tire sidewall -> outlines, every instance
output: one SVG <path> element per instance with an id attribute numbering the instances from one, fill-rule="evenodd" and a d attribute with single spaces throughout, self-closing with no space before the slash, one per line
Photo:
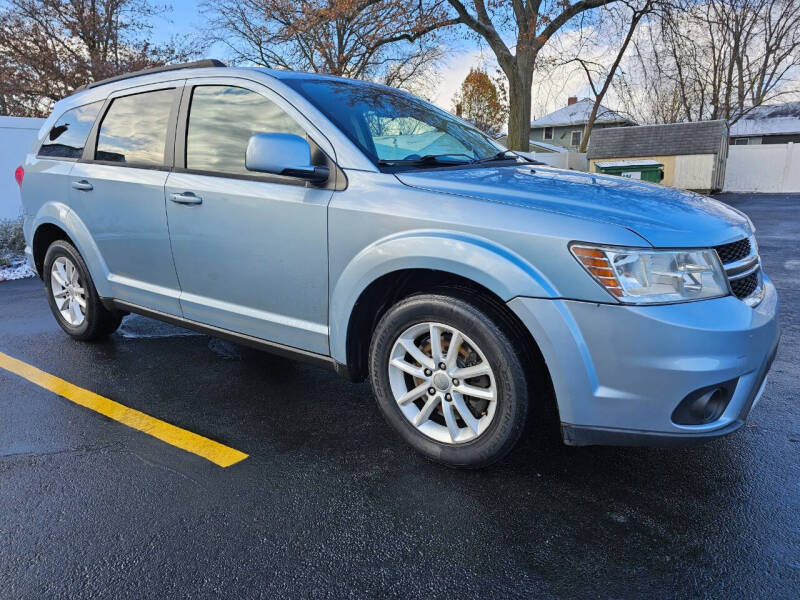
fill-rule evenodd
<path id="1" fill-rule="evenodd" d="M 43 277 L 47 293 L 47 297 L 51 310 L 62 329 L 70 335 L 79 339 L 87 335 L 94 320 L 98 318 L 96 314 L 96 308 L 98 301 L 97 294 L 87 268 L 79 253 L 71 244 L 61 240 L 57 240 L 51 244 L 46 253 L 43 265 Z M 52 266 L 58 257 L 66 257 L 73 263 L 78 270 L 81 281 L 86 292 L 86 305 L 84 321 L 78 326 L 72 326 L 61 316 L 52 293 Z"/>
<path id="2" fill-rule="evenodd" d="M 485 466 L 503 457 L 515 444 L 524 428 L 528 410 L 528 392 L 523 367 L 512 343 L 499 326 L 485 313 L 466 301 L 447 296 L 430 294 L 414 296 L 402 301 L 387 311 L 375 330 L 370 348 L 370 371 L 372 386 L 383 415 L 389 423 L 408 443 L 431 459 L 458 467 L 476 467 Z M 474 440 L 456 445 L 444 444 L 424 435 L 409 422 L 398 406 L 390 386 L 388 373 L 391 350 L 398 337 L 410 326 L 425 322 L 437 322 L 457 328 L 476 343 L 492 367 L 498 394 L 495 416 L 486 431 Z"/>

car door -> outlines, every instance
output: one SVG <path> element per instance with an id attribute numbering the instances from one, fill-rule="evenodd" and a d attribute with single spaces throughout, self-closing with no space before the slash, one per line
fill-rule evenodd
<path id="1" fill-rule="evenodd" d="M 114 298 L 172 315 L 180 316 L 179 285 L 172 258 L 165 210 L 164 187 L 172 161 L 175 119 L 179 105 L 182 80 L 115 92 L 110 95 L 95 125 L 82 157 L 70 172 L 70 206 L 87 228 L 106 266 L 111 290 Z"/>
<path id="2" fill-rule="evenodd" d="M 188 81 L 181 105 L 175 149 L 176 167 L 168 179 L 166 189 L 168 221 L 174 259 L 182 291 L 180 301 L 186 319 L 319 354 L 328 354 L 328 306 L 327 207 L 333 192 L 331 186 L 314 186 L 296 178 L 253 173 L 245 169 L 245 152 L 251 134 L 281 132 L 307 136 L 316 147 L 315 138 L 332 157 L 332 149 L 307 120 L 277 94 L 262 85 L 242 79 L 216 78 Z"/>

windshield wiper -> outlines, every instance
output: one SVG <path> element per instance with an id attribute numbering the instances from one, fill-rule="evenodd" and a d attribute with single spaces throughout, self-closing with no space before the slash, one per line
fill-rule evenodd
<path id="1" fill-rule="evenodd" d="M 495 161 L 504 160 L 515 160 L 521 156 L 509 150 L 504 150 L 492 156 L 473 161 L 477 164 Z M 508 153 L 512 153 L 512 156 L 507 156 Z"/>
<path id="2" fill-rule="evenodd" d="M 491 157 L 489 157 L 474 161 L 474 164 L 478 164 L 502 160 L 515 160 L 520 159 L 528 163 L 535 165 L 546 165 L 546 163 L 533 159 L 520 153 L 509 150 L 504 150 Z M 512 156 L 505 156 L 509 153 L 512 153 Z"/>
<path id="3" fill-rule="evenodd" d="M 469 164 L 475 161 L 474 159 L 465 154 L 453 153 L 445 154 L 430 154 L 415 158 L 393 159 L 383 159 L 378 162 L 379 166 L 406 165 L 414 165 L 435 164 L 448 165 Z M 449 157 L 464 157 L 464 159 L 448 160 L 444 160 Z"/>

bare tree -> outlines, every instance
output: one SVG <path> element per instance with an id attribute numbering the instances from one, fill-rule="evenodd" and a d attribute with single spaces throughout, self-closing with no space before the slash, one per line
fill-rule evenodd
<path id="1" fill-rule="evenodd" d="M 537 57 L 547 42 L 574 18 L 585 12 L 611 3 L 616 0 L 580 0 L 574 3 L 569 0 L 528 0 L 494 1 L 474 0 L 469 4 L 460 0 L 449 0 L 458 17 L 458 21 L 466 25 L 475 34 L 485 40 L 494 53 L 508 81 L 509 97 L 508 144 L 510 148 L 525 151 L 529 150 L 529 136 L 531 116 L 531 88 Z M 504 35 L 513 35 L 515 43 L 511 45 L 505 41 Z"/>
<path id="2" fill-rule="evenodd" d="M 634 60 L 630 67 L 630 77 L 620 85 L 620 91 L 632 109 L 647 112 L 661 122 L 727 119 L 733 123 L 755 107 L 798 92 L 798 75 L 800 71 L 800 3 L 795 0 L 675 0 L 650 24 L 641 40 L 634 40 Z M 644 93 L 635 93 L 638 85 Z"/>
<path id="3" fill-rule="evenodd" d="M 430 67 L 442 56 L 433 31 L 456 22 L 442 11 L 443 2 L 421 2 L 401 0 L 221 0 L 205 4 L 205 11 L 210 15 L 215 38 L 229 47 L 236 61 L 276 68 L 303 70 L 379 81 L 400 87 L 412 87 L 429 74 Z"/>
<path id="4" fill-rule="evenodd" d="M 189 48 L 178 48 L 173 44 L 158 46 L 149 41 L 151 19 L 160 13 L 146 0 L 6 0 L 5 7 L 0 13 L 0 109 L 3 113 L 24 116 L 40 116 L 48 113 L 53 102 L 73 92 L 76 88 L 93 81 L 121 73 L 184 59 L 195 54 Z"/>
<path id="5" fill-rule="evenodd" d="M 594 97 L 594 101 L 581 138 L 580 152 L 586 152 L 589 139 L 603 101 L 615 78 L 620 64 L 628 49 L 635 32 L 643 18 L 654 11 L 657 0 L 620 0 L 620 2 L 600 9 L 604 13 L 600 20 L 602 27 L 593 27 L 593 37 L 601 36 L 605 44 L 610 34 L 621 33 L 621 39 L 609 65 L 599 61 L 588 59 L 579 55 L 568 61 L 578 63 L 585 74 Z"/>

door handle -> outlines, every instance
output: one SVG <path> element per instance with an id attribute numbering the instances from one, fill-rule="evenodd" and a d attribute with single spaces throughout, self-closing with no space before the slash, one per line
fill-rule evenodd
<path id="1" fill-rule="evenodd" d="M 197 205 L 202 203 L 203 199 L 192 192 L 184 192 L 182 193 L 175 193 L 171 194 L 170 199 L 174 202 L 179 204 L 192 205 Z"/>
<path id="2" fill-rule="evenodd" d="M 73 181 L 71 185 L 73 189 L 84 191 L 89 191 L 93 190 L 93 185 L 86 180 L 80 180 L 78 181 Z"/>

